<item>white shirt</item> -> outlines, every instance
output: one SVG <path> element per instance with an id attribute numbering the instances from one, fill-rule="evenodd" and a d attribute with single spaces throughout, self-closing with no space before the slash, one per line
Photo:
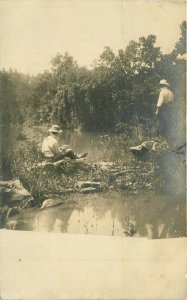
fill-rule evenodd
<path id="1" fill-rule="evenodd" d="M 59 148 L 57 137 L 54 135 L 52 134 L 50 135 L 46 138 L 44 140 L 42 146 L 42 153 L 43 153 L 45 157 L 53 157 L 57 154 L 61 152 Z"/>
<path id="2" fill-rule="evenodd" d="M 166 87 L 162 87 L 164 88 L 161 88 L 157 104 L 157 107 L 161 107 L 163 104 L 168 103 L 172 103 L 173 101 L 173 93 Z"/>

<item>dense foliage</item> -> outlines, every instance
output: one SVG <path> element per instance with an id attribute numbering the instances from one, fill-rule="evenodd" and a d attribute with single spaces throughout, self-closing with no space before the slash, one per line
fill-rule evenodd
<path id="1" fill-rule="evenodd" d="M 57 123 L 68 128 L 75 128 L 79 126 L 87 130 L 109 130 L 114 128 L 119 122 L 128 123 L 140 123 L 147 119 L 152 119 L 157 99 L 158 91 L 158 83 L 160 79 L 164 78 L 170 82 L 177 99 L 177 109 L 180 120 L 181 114 L 184 110 L 185 92 L 184 88 L 185 84 L 185 62 L 184 55 L 186 51 L 186 22 L 181 23 L 181 37 L 170 54 L 164 55 L 161 53 L 160 48 L 156 46 L 156 38 L 153 34 L 146 37 L 141 37 L 137 42 L 132 40 L 125 49 L 120 49 L 116 55 L 109 47 L 106 47 L 98 60 L 94 62 L 94 67 L 90 70 L 85 67 L 79 67 L 75 60 L 67 52 L 64 55 L 58 54 L 51 60 L 52 65 L 51 70 L 35 76 L 24 75 L 12 70 L 6 71 L 4 70 L 0 71 L 1 93 L 1 123 L 5 124 L 18 123 L 26 121 L 32 124 L 44 124 Z"/>

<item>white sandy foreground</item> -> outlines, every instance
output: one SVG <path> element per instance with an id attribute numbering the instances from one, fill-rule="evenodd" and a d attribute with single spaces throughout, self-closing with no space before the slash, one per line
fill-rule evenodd
<path id="1" fill-rule="evenodd" d="M 187 255 L 187 239 L 183 238 L 179 239 L 153 240 L 149 240 L 140 238 L 128 238 L 86 235 L 80 235 L 45 233 L 38 233 L 30 232 L 1 230 L 0 234 L 1 250 L 0 254 L 1 270 L 1 299 L 99 299 L 187 299 Z"/>

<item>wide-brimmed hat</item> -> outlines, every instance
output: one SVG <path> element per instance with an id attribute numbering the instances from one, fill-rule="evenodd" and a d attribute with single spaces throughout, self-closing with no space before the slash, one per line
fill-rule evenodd
<path id="1" fill-rule="evenodd" d="M 169 86 L 169 84 L 165 79 L 161 79 L 163 80 L 160 80 L 159 84 L 161 85 L 165 85 Z"/>
<path id="2" fill-rule="evenodd" d="M 59 133 L 63 132 L 62 131 L 59 125 L 53 125 L 49 130 L 49 132 Z"/>

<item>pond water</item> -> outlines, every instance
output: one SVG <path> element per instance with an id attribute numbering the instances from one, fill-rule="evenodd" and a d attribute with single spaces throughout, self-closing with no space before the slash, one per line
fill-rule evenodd
<path id="1" fill-rule="evenodd" d="M 64 203 L 58 206 L 42 210 L 39 208 L 26 208 L 23 213 L 18 216 L 16 230 L 24 230 L 56 232 L 71 233 L 112 235 L 117 236 L 159 238 L 181 237 L 186 235 L 186 209 L 184 197 L 173 197 L 165 195 L 154 195 L 153 193 L 133 194 L 123 193 L 119 191 L 110 190 L 109 192 L 86 195 L 80 194 L 74 194 L 63 196 Z M 45 127 L 29 127 L 25 128 L 17 127 L 4 127 L 1 131 L 1 152 L 7 152 L 15 148 L 19 145 L 25 142 L 18 139 L 20 133 L 41 143 L 44 136 L 47 136 L 48 132 Z M 60 140 L 72 146 L 77 152 L 87 152 L 94 157 L 97 153 L 97 147 L 93 146 L 97 144 L 101 136 L 101 133 L 89 133 L 64 131 Z"/>
<path id="2" fill-rule="evenodd" d="M 19 218 L 16 229 L 53 232 L 73 233 L 86 234 L 94 234 L 135 237 L 162 238 L 180 237 L 185 235 L 185 201 L 174 199 L 164 196 L 148 194 L 136 195 L 130 195 L 118 192 L 112 191 L 109 193 L 104 193 L 89 195 L 72 194 L 71 196 L 64 196 L 64 203 L 58 206 L 42 210 L 39 208 L 28 208 Z"/>
<path id="3" fill-rule="evenodd" d="M 38 146 L 42 145 L 43 138 L 49 135 L 48 129 L 44 126 L 36 126 L 28 127 L 14 126 L 10 127 L 6 126 L 0 126 L 0 137 L 1 143 L 0 152 L 6 152 L 4 153 L 10 152 L 14 149 L 19 145 L 25 143 L 24 138 L 32 139 L 38 142 Z M 96 148 L 92 146 L 96 144 L 101 138 L 102 133 L 88 132 L 84 132 L 77 130 L 78 131 L 67 130 L 63 130 L 63 131 L 59 138 L 59 144 L 68 144 L 71 148 L 77 152 L 89 152 L 89 156 L 96 156 Z"/>

